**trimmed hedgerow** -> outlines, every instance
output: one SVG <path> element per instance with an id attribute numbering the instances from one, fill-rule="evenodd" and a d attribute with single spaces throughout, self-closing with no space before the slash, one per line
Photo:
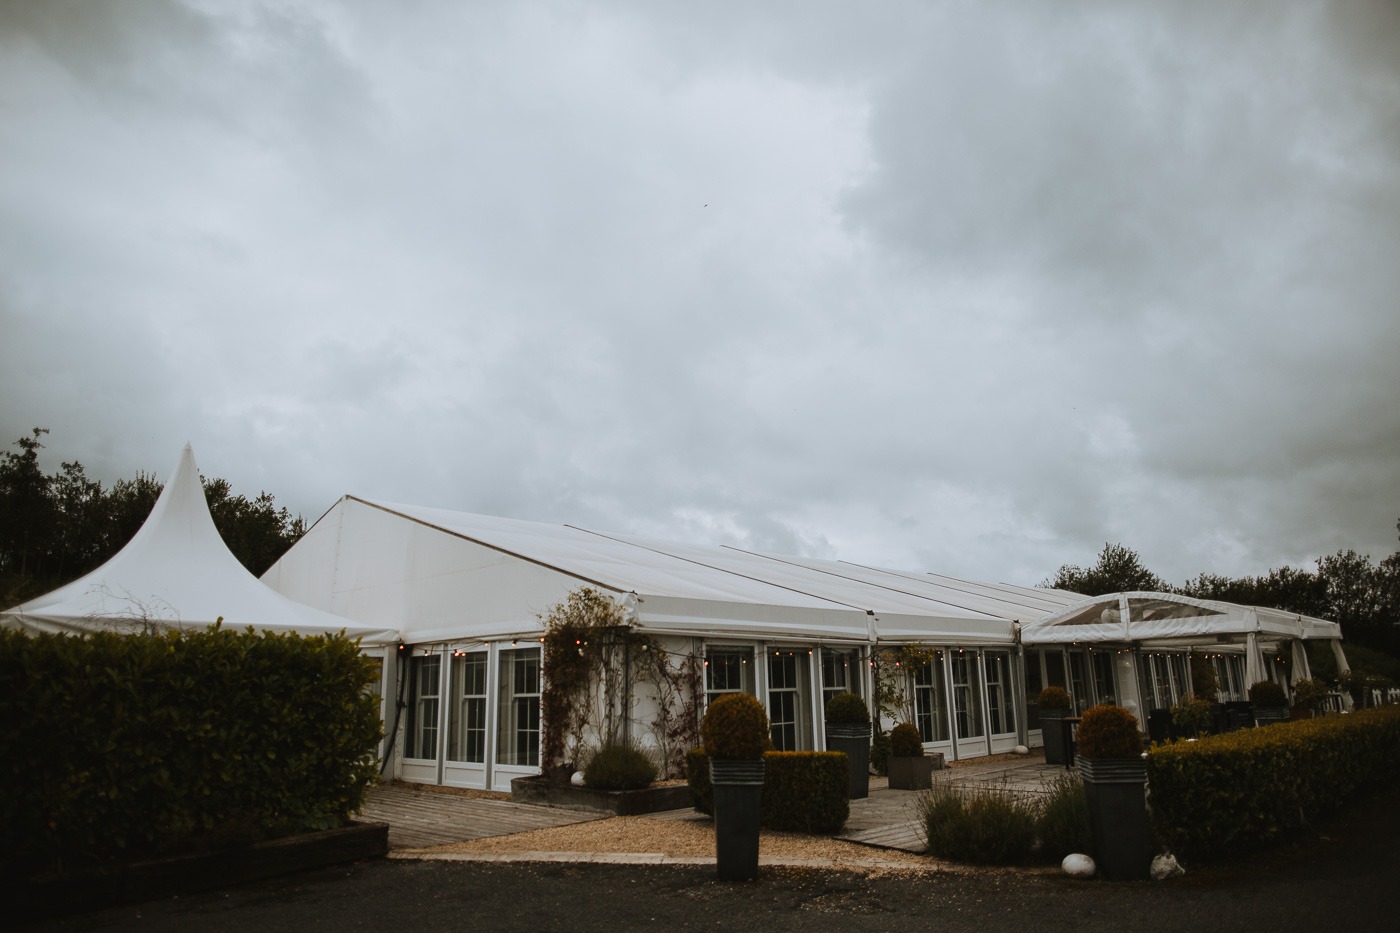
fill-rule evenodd
<path id="1" fill-rule="evenodd" d="M 1232 732 L 1191 742 L 1159 746 L 1148 752 L 1147 769 L 1154 821 L 1158 834 L 1178 853 L 1204 857 L 1247 852 L 1288 836 L 1315 819 L 1340 807 L 1353 795 L 1368 788 L 1386 785 L 1400 769 L 1400 707 L 1387 707 L 1340 716 L 1325 717 Z"/>
<path id="2" fill-rule="evenodd" d="M 634 790 L 644 788 L 653 783 L 657 776 L 657 767 L 650 757 L 634 744 L 623 742 L 603 744 L 590 758 L 583 772 L 583 784 L 590 788 L 602 790 Z"/>
<path id="3" fill-rule="evenodd" d="M 770 752 L 764 754 L 764 783 L 761 808 L 763 826 L 768 829 L 816 834 L 832 834 L 840 829 L 849 815 L 849 778 L 847 756 L 844 752 L 816 751 Z"/>
<path id="4" fill-rule="evenodd" d="M 839 830 L 849 815 L 848 760 L 843 752 L 769 752 L 763 755 L 765 765 L 761 809 L 762 826 L 767 829 L 829 835 Z M 710 779 L 709 762 L 702 749 L 691 749 L 687 755 L 688 780 L 694 809 L 713 816 L 713 791 Z"/>
<path id="5" fill-rule="evenodd" d="M 687 781 L 691 794 L 693 809 L 708 815 L 713 815 L 713 793 L 709 768 L 709 760 L 703 748 L 692 748 L 687 751 L 686 758 Z"/>
<path id="6" fill-rule="evenodd" d="M 375 747 L 381 735 L 378 698 L 370 691 L 378 676 L 378 661 L 360 655 L 356 643 L 341 636 L 313 636 L 213 630 L 149 635 L 32 636 L 0 629 L 0 786 L 0 838 L 6 839 L 0 869 L 29 873 L 191 849 L 207 849 L 339 825 L 362 805 L 368 787 L 377 777 Z"/>

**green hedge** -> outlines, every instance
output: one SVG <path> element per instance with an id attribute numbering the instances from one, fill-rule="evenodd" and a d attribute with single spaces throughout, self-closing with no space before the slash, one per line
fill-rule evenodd
<path id="1" fill-rule="evenodd" d="M 1356 792 L 1390 783 L 1400 768 L 1400 706 L 1241 730 L 1192 742 L 1179 742 L 1150 749 L 1147 759 L 1151 806 L 1157 832 L 1177 853 L 1205 857 L 1249 851 L 1286 836 L 1316 818 L 1340 807 Z"/>
<path id="2" fill-rule="evenodd" d="M 815 834 L 833 834 L 841 828 L 849 815 L 849 766 L 845 752 L 791 752 L 771 751 L 764 754 L 765 772 L 761 807 L 763 826 L 770 829 Z"/>
<path id="3" fill-rule="evenodd" d="M 849 815 L 849 782 L 847 756 L 842 752 L 770 752 L 764 754 L 764 783 L 761 807 L 762 824 L 765 829 L 820 834 L 832 834 L 839 830 Z M 691 749 L 687 755 L 688 780 L 695 809 L 713 816 L 713 795 L 707 759 L 702 749 Z"/>
<path id="4" fill-rule="evenodd" d="M 381 732 L 377 697 L 369 691 L 378 679 L 378 661 L 360 655 L 357 644 L 341 636 L 306 637 L 217 630 L 151 635 L 31 636 L 0 629 L 0 778 L 0 838 L 7 840 L 0 869 L 29 872 L 239 843 L 338 825 L 359 808 L 376 774 L 375 752 Z"/>

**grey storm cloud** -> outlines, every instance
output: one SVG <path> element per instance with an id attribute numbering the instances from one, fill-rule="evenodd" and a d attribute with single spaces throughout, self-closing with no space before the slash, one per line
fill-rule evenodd
<path id="1" fill-rule="evenodd" d="M 1389 554 L 1400 509 L 1400 262 L 1400 12 L 1391 4 L 1265 3 L 1178 7 L 1107 4 L 834 4 L 468 3 L 223 5 L 210 2 L 0 2 L 0 430 L 11 440 L 37 424 L 51 427 L 49 461 L 78 458 L 104 480 L 167 467 L 188 438 L 205 469 L 314 517 L 344 494 L 1030 583 L 1120 540 L 1170 580 L 1198 572 L 1255 573 L 1345 547 Z"/>

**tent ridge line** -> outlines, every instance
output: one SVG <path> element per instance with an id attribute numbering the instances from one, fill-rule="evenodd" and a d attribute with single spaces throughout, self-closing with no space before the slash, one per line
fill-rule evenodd
<path id="1" fill-rule="evenodd" d="M 942 576 L 933 574 L 922 574 L 918 576 L 914 576 L 898 571 L 866 565 L 851 561 L 840 561 L 869 571 L 886 574 L 913 582 L 925 582 L 924 577 Z M 997 618 L 1006 621 L 1006 617 L 996 616 L 990 613 L 954 602 L 926 597 L 916 593 L 908 593 L 914 596 L 992 618 Z M 1015 602 L 995 596 L 986 596 L 991 601 L 1006 603 L 1021 609 L 1036 612 L 1042 612 L 1036 607 Z M 956 592 L 976 596 L 982 595 L 972 591 L 949 587 Z M 907 592 L 893 587 L 884 587 L 897 592 Z M 942 579 L 957 579 L 948 577 Z M 964 583 L 969 581 L 956 581 Z"/>
<path id="2" fill-rule="evenodd" d="M 661 550 L 621 539 L 608 534 L 572 525 L 566 524 L 566 527 L 632 547 L 647 551 L 726 574 L 781 589 L 869 615 L 873 610 L 777 583 L 709 564 L 702 561 L 684 557 Z"/>
<path id="3" fill-rule="evenodd" d="M 832 576 L 839 579 L 870 586 L 940 605 L 945 605 L 991 619 L 1001 618 L 971 607 L 921 594 L 894 586 L 871 582 L 820 568 L 803 565 L 781 557 L 748 550 L 731 545 L 721 546 L 755 556 L 759 558 Z M 838 561 L 849 565 L 877 572 L 889 572 L 853 562 Z M 896 575 L 898 579 L 913 579 Z"/>
<path id="4" fill-rule="evenodd" d="M 347 495 L 345 498 L 433 530 L 486 548 L 546 569 L 553 571 L 618 594 L 624 594 L 631 591 L 616 585 L 593 579 L 578 573 L 462 533 L 398 511 L 377 503 Z"/>

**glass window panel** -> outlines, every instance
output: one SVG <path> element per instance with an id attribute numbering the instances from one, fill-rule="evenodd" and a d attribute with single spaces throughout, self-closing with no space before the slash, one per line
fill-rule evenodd
<path id="1" fill-rule="evenodd" d="M 923 743 L 946 742 L 949 737 L 946 691 L 946 681 L 943 664 L 943 654 L 940 650 L 932 660 L 915 671 L 914 680 L 915 717 Z"/>
<path id="2" fill-rule="evenodd" d="M 1091 650 L 1090 655 L 1095 695 L 1094 699 L 1096 703 L 1116 703 L 1116 693 L 1113 667 L 1114 663 L 1114 652 L 1106 650 Z"/>
<path id="3" fill-rule="evenodd" d="M 965 739 L 983 736 L 984 732 L 979 699 L 978 666 L 976 651 L 961 651 L 956 653 L 950 653 L 952 676 L 954 715 L 958 739 Z"/>
<path id="4" fill-rule="evenodd" d="M 411 693 L 408 713 L 406 758 L 435 759 L 437 755 L 439 700 L 439 685 L 441 657 L 437 655 L 410 657 L 409 670 Z"/>
<path id="5" fill-rule="evenodd" d="M 1076 714 L 1082 714 L 1088 706 L 1089 692 L 1087 688 L 1086 673 L 1086 659 L 1084 650 L 1074 650 L 1069 653 L 1070 690 Z"/>
<path id="6" fill-rule="evenodd" d="M 862 694 L 860 671 L 861 657 L 858 649 L 843 649 L 821 648 L 823 709 L 830 698 L 840 693 L 847 692 Z"/>
<path id="7" fill-rule="evenodd" d="M 743 693 L 754 694 L 753 677 L 753 650 L 748 648 L 713 647 L 707 649 L 705 667 L 707 702 L 711 702 L 719 696 L 729 693 Z"/>
<path id="8" fill-rule="evenodd" d="M 776 649 L 770 651 L 768 657 L 768 707 L 771 736 L 774 749 L 782 751 L 795 751 L 810 747 L 809 715 L 808 711 L 809 695 L 805 688 L 810 661 L 810 656 L 806 649 Z"/>
<path id="9" fill-rule="evenodd" d="M 1007 734 L 1015 731 L 1012 700 L 1009 653 L 1002 651 L 988 651 L 984 653 L 985 673 L 987 681 L 987 691 L 988 713 L 993 734 Z"/>
<path id="10" fill-rule="evenodd" d="M 485 763 L 486 707 L 487 703 L 486 688 L 487 652 L 473 652 L 468 654 L 454 656 L 451 661 L 452 718 L 448 739 L 448 760 L 470 763 Z"/>
<path id="11" fill-rule="evenodd" d="M 539 690 L 540 680 L 540 653 L 538 648 L 503 651 L 500 656 L 499 717 L 497 740 L 497 757 L 500 765 L 539 766 L 540 725 Z"/>
<path id="12" fill-rule="evenodd" d="M 1025 649 L 1024 654 L 1024 662 L 1026 682 L 1026 720 L 1028 728 L 1033 730 L 1040 728 L 1039 716 L 1038 697 L 1044 686 L 1041 669 L 1042 660 L 1040 649 Z"/>

